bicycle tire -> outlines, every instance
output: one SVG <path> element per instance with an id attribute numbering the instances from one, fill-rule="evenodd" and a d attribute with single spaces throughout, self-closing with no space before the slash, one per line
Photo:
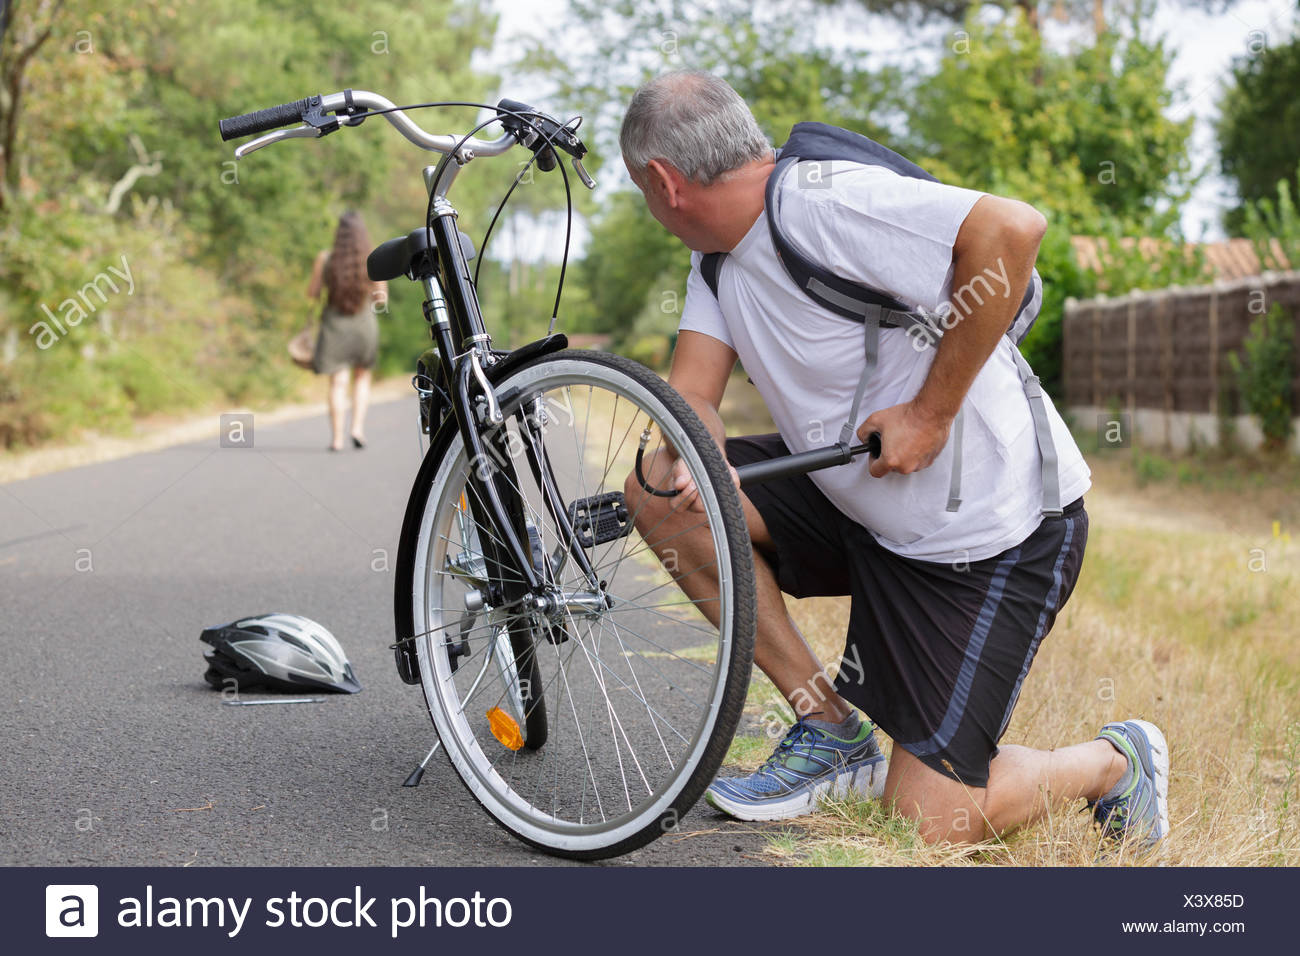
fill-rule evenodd
<path id="1" fill-rule="evenodd" d="M 657 699 L 653 706 L 631 659 L 644 663 L 655 652 L 629 651 L 630 638 L 617 637 L 621 660 L 601 658 L 600 637 L 589 627 L 585 637 L 566 625 L 564 642 L 573 641 L 569 660 L 581 649 L 610 714 L 610 734 L 629 809 L 610 820 L 602 807 L 599 820 L 562 818 L 555 792 L 549 810 L 525 799 L 514 781 L 514 762 L 525 747 L 494 762 L 486 735 L 472 727 L 468 706 L 489 666 L 487 650 L 467 694 L 455 685 L 469 677 L 450 670 L 445 649 L 450 641 L 432 636 L 460 622 L 443 623 L 448 606 L 430 604 L 430 594 L 464 584 L 442 566 L 455 568 L 453 535 L 438 530 L 460 517 L 448 517 L 448 498 L 464 480 L 465 458 L 458 434 L 446 434 L 433 444 L 412 490 L 399 549 L 395 602 L 399 635 L 414 635 L 426 705 L 449 760 L 464 785 L 491 817 L 523 842 L 555 855 L 592 860 L 628 853 L 672 828 L 703 793 L 720 767 L 741 716 L 752 664 L 755 619 L 755 596 L 751 546 L 738 495 L 719 447 L 687 403 L 656 374 L 634 362 L 608 353 L 563 350 L 522 364 L 497 384 L 498 395 L 515 395 L 502 405 L 508 421 L 525 400 L 554 388 L 588 385 L 588 418 L 597 385 L 638 404 L 633 416 L 652 417 L 681 447 L 700 491 L 718 564 L 719 602 L 714 670 L 705 678 L 689 675 L 708 697 L 689 739 L 663 716 L 672 706 Z M 526 657 L 535 679 L 539 662 L 551 662 L 544 645 L 553 646 L 555 676 L 544 678 L 539 704 L 556 688 L 561 726 L 569 715 L 579 743 L 595 801 L 613 765 L 605 750 L 592 755 L 597 740 L 584 738 L 573 693 L 574 674 L 567 670 L 557 642 L 534 636 L 531 651 L 514 640 L 520 628 L 511 626 L 512 647 L 517 661 Z M 662 785 L 652 787 L 631 736 L 649 736 L 643 727 L 627 730 L 601 673 L 625 664 L 667 758 Z M 634 805 L 621 753 L 620 732 L 648 794 Z M 642 613 L 642 605 L 626 602 L 589 612 L 603 633 L 614 612 Z M 677 764 L 658 724 L 659 718 L 686 744 Z M 661 666 L 684 670 L 686 659 L 671 648 Z M 610 624 L 611 632 L 639 635 L 629 624 Z M 581 476 L 586 466 L 579 448 L 575 470 Z M 663 674 L 655 673 L 682 697 L 685 693 Z M 707 661 L 711 646 L 707 641 L 699 659 Z M 594 718 L 598 698 L 593 691 L 590 707 Z M 557 781 L 562 756 L 554 756 Z M 508 758 L 512 763 L 506 772 L 498 768 Z M 614 692 L 633 690 L 627 682 Z M 614 571 L 623 568 L 621 552 Z M 703 672 L 703 663 L 687 662 Z"/>

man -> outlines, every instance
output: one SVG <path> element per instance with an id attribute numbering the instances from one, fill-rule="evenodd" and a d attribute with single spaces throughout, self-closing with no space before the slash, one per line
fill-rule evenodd
<path id="1" fill-rule="evenodd" d="M 755 660 L 792 706 L 798 720 L 763 767 L 748 776 L 714 781 L 705 799 L 741 819 L 778 819 L 812 811 L 820 794 L 850 787 L 884 797 L 931 841 L 978 841 L 1036 820 L 1055 802 L 1085 798 L 1107 832 L 1151 846 L 1167 833 L 1168 746 L 1159 730 L 1143 720 L 1108 724 L 1095 740 L 1051 752 L 999 744 L 1038 646 L 1074 587 L 1086 545 L 1088 468 L 1058 414 L 1047 404 L 1057 454 L 1063 515 L 1043 517 L 1041 464 L 1029 407 L 1006 333 L 1019 307 L 1047 223 L 1027 204 L 897 174 L 878 166 L 835 162 L 815 182 L 801 183 L 795 163 L 781 189 L 780 222 L 800 251 L 841 276 L 948 318 L 937 348 L 916 348 L 904 329 L 882 329 L 877 369 L 867 384 L 858 438 L 880 433 L 882 456 L 748 489 L 741 497 L 754 549 L 759 605 Z M 694 408 L 734 466 L 825 445 L 848 413 L 863 364 L 862 327 L 819 306 L 791 280 L 776 254 L 763 207 L 775 155 L 743 100 L 723 81 L 702 72 L 658 76 L 634 94 L 620 132 L 624 162 L 656 219 L 694 252 L 670 382 Z M 797 597 L 848 593 L 853 599 L 843 663 L 833 684 L 787 613 L 780 592 Z M 687 556 L 707 531 L 679 534 L 693 522 L 694 489 L 679 462 L 670 478 L 683 496 L 648 500 L 630 477 L 626 495 L 643 510 L 637 525 L 657 542 L 672 540 L 680 566 L 698 568 Z M 726 439 L 718 404 L 739 358 L 780 429 L 779 434 Z M 951 424 L 963 406 L 963 502 L 955 512 L 945 509 L 952 466 Z M 693 572 L 677 582 L 703 609 L 717 592 L 716 578 Z M 714 295 L 700 274 L 701 253 L 727 252 Z M 977 276 L 1001 276 L 1006 290 L 990 297 L 961 295 Z M 895 741 L 888 773 L 871 725 L 853 707 L 861 707 Z"/>

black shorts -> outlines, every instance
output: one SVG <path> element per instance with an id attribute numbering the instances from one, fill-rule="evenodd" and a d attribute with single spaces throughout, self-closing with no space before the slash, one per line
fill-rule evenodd
<path id="1" fill-rule="evenodd" d="M 1008 723 L 1034 655 L 1072 591 L 1082 562 L 1089 525 L 1082 497 L 1066 507 L 1061 517 L 1046 518 L 1023 543 L 984 560 L 950 564 L 900 557 L 879 545 L 867 530 L 839 511 L 806 475 L 760 484 L 744 491 L 764 520 L 776 549 L 767 553 L 781 590 L 796 597 L 849 595 L 852 603 L 845 648 L 835 686 L 841 696 L 864 711 L 894 742 L 940 773 L 974 788 L 987 786 L 989 765 Z M 727 439 L 726 455 L 737 466 L 789 453 L 778 434 Z"/>

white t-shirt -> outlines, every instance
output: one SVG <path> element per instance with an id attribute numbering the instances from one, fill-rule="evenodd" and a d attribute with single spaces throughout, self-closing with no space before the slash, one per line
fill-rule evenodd
<path id="1" fill-rule="evenodd" d="M 883 547 L 903 556 L 938 562 L 973 561 L 992 556 L 1022 542 L 1041 522 L 1041 464 L 1030 410 L 1012 354 L 1013 344 L 1003 337 L 966 395 L 962 452 L 962 504 L 957 512 L 946 511 L 952 465 L 952 439 L 931 465 L 916 473 L 872 478 L 865 454 L 848 464 L 810 473 L 810 478 L 841 512 L 867 528 Z M 699 271 L 700 254 L 694 254 L 680 329 L 711 335 L 736 351 L 792 453 L 823 447 L 836 441 L 863 369 L 863 327 L 817 304 L 794 284 L 776 255 L 764 213 L 722 263 L 716 300 Z M 951 293 L 953 244 L 963 220 L 983 193 L 898 175 L 882 167 L 835 161 L 815 187 L 782 183 L 780 215 L 788 237 L 808 256 L 844 278 L 892 293 L 903 302 L 934 311 L 946 306 Z M 905 330 L 881 329 L 878 368 L 868 383 L 855 428 L 872 412 L 913 399 L 926 377 L 936 350 L 916 348 Z M 1074 501 L 1090 487 L 1090 473 L 1070 433 L 1049 400 L 1047 407 L 1058 456 L 1062 505 Z"/>

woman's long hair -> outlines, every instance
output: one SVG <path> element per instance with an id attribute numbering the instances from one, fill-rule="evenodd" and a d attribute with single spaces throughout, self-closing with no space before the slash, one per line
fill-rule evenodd
<path id="1" fill-rule="evenodd" d="M 324 283 L 328 293 L 328 303 L 342 313 L 350 315 L 357 313 L 368 300 L 374 287 L 367 274 L 366 259 L 371 249 L 370 238 L 359 213 L 347 210 L 340 218 L 324 276 Z"/>

